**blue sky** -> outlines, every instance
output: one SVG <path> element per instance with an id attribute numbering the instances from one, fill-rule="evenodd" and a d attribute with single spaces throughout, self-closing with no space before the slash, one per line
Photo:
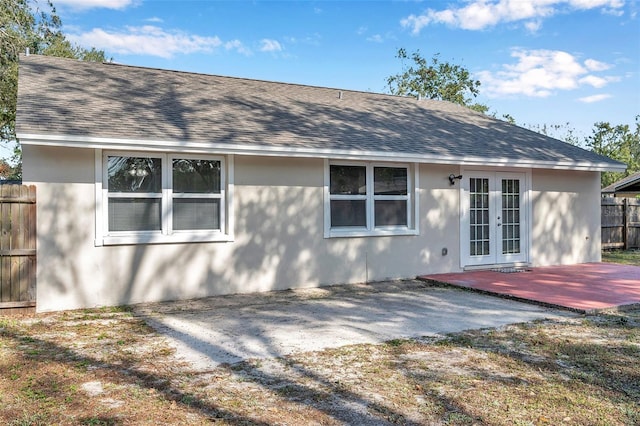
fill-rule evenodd
<path id="1" fill-rule="evenodd" d="M 400 46 L 410 52 L 418 50 L 427 58 L 438 52 L 442 60 L 463 65 L 482 83 L 478 101 L 487 104 L 496 115 L 511 114 L 521 126 L 568 124 L 581 136 L 589 135 L 595 122 L 606 121 L 616 124 L 632 124 L 640 109 L 640 4 L 635 0 L 530 0 L 405 1 L 224 1 L 100 0 L 53 0 L 69 38 L 82 46 L 104 49 L 117 63 L 365 91 L 386 92 L 386 77 L 401 71 L 401 63 L 394 57 Z"/>

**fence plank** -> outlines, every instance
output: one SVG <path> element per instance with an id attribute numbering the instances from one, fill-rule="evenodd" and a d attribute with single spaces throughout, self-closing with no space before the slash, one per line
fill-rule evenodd
<path id="1" fill-rule="evenodd" d="M 36 203 L 36 186 L 9 185 L 0 185 L 0 308 L 5 310 L 1 313 L 19 311 L 23 308 L 35 307 L 36 302 Z"/>
<path id="2" fill-rule="evenodd" d="M 627 208 L 627 245 L 631 248 L 636 248 L 640 247 L 640 199 L 628 199 Z"/>
<path id="3" fill-rule="evenodd" d="M 611 248 L 622 248 L 626 249 L 635 248 L 640 248 L 640 199 L 628 198 L 616 198 L 609 197 L 601 199 L 601 234 L 602 248 L 606 249 Z"/>

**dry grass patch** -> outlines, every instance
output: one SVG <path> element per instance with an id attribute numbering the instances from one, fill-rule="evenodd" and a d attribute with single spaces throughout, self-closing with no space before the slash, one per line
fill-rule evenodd
<path id="1" fill-rule="evenodd" d="M 14 425 L 63 424 L 109 425 L 124 424 L 207 424 L 322 425 L 358 424 L 511 425 L 640 425 L 640 309 L 564 320 L 538 322 L 459 333 L 439 339 L 394 340 L 382 345 L 357 345 L 266 360 L 252 360 L 196 374 L 177 363 L 168 344 L 130 311 L 105 309 L 46 315 L 20 319 L 0 318 L 0 423 Z"/>

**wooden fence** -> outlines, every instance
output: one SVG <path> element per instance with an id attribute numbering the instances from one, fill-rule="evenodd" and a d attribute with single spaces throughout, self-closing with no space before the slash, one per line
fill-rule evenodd
<path id="1" fill-rule="evenodd" d="M 640 199 L 634 198 L 618 198 L 608 197 L 601 200 L 601 219 L 602 249 L 619 248 L 626 249 L 640 248 Z"/>
<path id="2" fill-rule="evenodd" d="M 17 312 L 32 311 L 36 303 L 36 186 L 10 185 L 0 185 L 0 314 Z"/>

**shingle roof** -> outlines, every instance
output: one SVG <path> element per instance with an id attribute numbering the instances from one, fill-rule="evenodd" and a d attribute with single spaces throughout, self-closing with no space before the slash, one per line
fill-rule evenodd
<path id="1" fill-rule="evenodd" d="M 636 172 L 622 179 L 621 179 L 602 189 L 602 193 L 630 192 L 640 191 L 640 172 Z"/>
<path id="2" fill-rule="evenodd" d="M 34 136 L 75 138 L 169 142 L 178 147 L 190 142 L 262 149 L 321 150 L 326 153 L 336 152 L 398 154 L 417 159 L 442 158 L 462 161 L 469 158 L 490 159 L 507 164 L 520 161 L 533 162 L 541 167 L 563 164 L 567 169 L 580 164 L 602 169 L 621 169 L 621 164 L 565 143 L 478 113 L 452 103 L 354 91 L 109 64 L 91 63 L 34 55 L 20 57 L 16 132 L 23 143 L 29 143 Z"/>

